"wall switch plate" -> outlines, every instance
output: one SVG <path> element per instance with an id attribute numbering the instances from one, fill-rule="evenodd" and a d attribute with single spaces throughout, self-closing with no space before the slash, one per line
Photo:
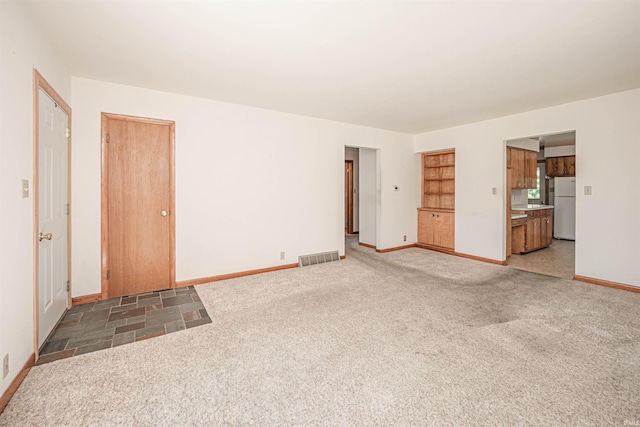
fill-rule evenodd
<path id="1" fill-rule="evenodd" d="M 23 179 L 21 188 L 22 190 L 22 198 L 28 198 L 30 193 L 29 184 L 29 180 Z"/>
<path id="2" fill-rule="evenodd" d="M 491 192 L 492 195 L 497 195 L 497 187 L 492 187 Z"/>
<path id="3" fill-rule="evenodd" d="M 285 252 L 280 252 L 280 260 L 284 260 L 285 258 Z"/>
<path id="4" fill-rule="evenodd" d="M 5 355 L 3 358 L 3 379 L 8 375 L 9 371 L 9 354 L 5 354 Z"/>
<path id="5" fill-rule="evenodd" d="M 590 186 L 584 186 L 584 195 L 592 195 L 592 187 Z"/>

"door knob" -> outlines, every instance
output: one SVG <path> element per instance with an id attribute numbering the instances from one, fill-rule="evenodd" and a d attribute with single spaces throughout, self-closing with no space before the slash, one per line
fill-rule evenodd
<path id="1" fill-rule="evenodd" d="M 38 237 L 40 242 L 41 241 L 44 239 L 49 240 L 53 239 L 52 238 L 52 233 L 42 234 L 44 233 L 40 232 Z"/>
<path id="2" fill-rule="evenodd" d="M 161 212 L 161 216 L 164 217 L 166 217 L 168 213 L 166 210 L 162 210 Z"/>

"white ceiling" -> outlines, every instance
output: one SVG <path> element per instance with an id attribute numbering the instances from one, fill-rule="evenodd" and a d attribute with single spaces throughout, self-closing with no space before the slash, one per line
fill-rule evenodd
<path id="1" fill-rule="evenodd" d="M 75 76 L 155 89 L 403 132 L 417 133 L 511 114 L 640 87 L 640 1 L 534 1 L 312 2 L 114 1 L 100 0 L 42 1 L 26 0 L 35 18 Z"/>

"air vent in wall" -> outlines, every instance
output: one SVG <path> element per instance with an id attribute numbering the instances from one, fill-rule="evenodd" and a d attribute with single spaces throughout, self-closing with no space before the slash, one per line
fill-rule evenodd
<path id="1" fill-rule="evenodd" d="M 307 266 L 335 261 L 339 261 L 340 259 L 338 251 L 329 252 L 309 255 L 299 256 L 299 267 L 303 267 Z"/>

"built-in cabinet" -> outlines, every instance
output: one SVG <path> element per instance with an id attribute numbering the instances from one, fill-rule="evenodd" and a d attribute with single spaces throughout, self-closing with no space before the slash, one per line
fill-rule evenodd
<path id="1" fill-rule="evenodd" d="M 418 209 L 418 242 L 426 245 L 454 249 L 454 221 L 455 215 L 453 212 L 435 211 L 424 209 Z"/>
<path id="2" fill-rule="evenodd" d="M 546 175 L 550 177 L 574 177 L 576 172 L 575 163 L 575 156 L 564 156 L 562 157 L 550 157 L 546 159 Z"/>
<path id="3" fill-rule="evenodd" d="M 533 189 L 537 188 L 537 152 L 513 147 L 507 147 L 507 168 L 511 168 L 511 185 L 512 189 Z"/>
<path id="4" fill-rule="evenodd" d="M 423 153 L 422 158 L 422 207 L 418 209 L 418 244 L 454 250 L 454 246 L 455 170 L 455 150 L 432 153 Z"/>
<path id="5" fill-rule="evenodd" d="M 527 214 L 526 218 L 517 219 L 511 221 L 512 229 L 512 245 L 511 243 L 512 253 L 526 253 L 549 246 L 552 242 L 553 218 L 553 209 L 540 209 L 536 210 L 520 211 L 514 209 L 513 214 Z"/>

